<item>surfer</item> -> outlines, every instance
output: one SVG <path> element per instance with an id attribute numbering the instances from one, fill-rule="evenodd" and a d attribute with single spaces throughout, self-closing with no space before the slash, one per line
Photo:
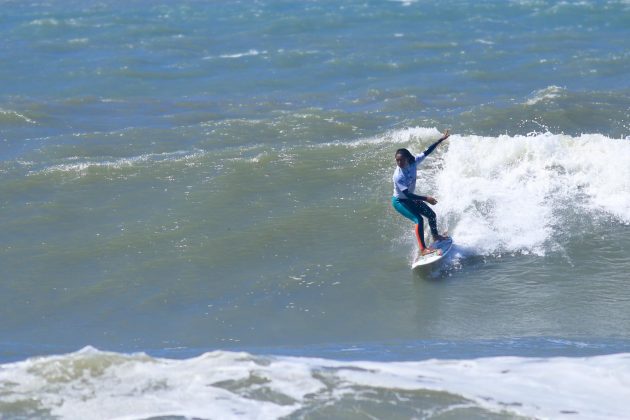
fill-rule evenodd
<path id="1" fill-rule="evenodd" d="M 427 218 L 434 241 L 448 239 L 438 233 L 437 226 L 436 214 L 425 202 L 433 205 L 437 204 L 437 200 L 430 196 L 421 196 L 415 194 L 415 190 L 417 174 L 417 167 L 439 144 L 450 136 L 447 129 L 441 138 L 419 155 L 415 156 L 408 150 L 404 148 L 396 150 L 395 158 L 397 166 L 393 174 L 394 192 L 392 199 L 393 207 L 401 214 L 415 223 L 415 233 L 418 243 L 421 255 L 425 255 L 435 251 L 426 246 L 424 239 L 423 220 L 423 216 Z"/>

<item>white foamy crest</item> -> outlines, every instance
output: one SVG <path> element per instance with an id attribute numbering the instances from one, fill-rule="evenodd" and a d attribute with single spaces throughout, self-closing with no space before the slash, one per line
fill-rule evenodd
<path id="1" fill-rule="evenodd" d="M 141 354 L 129 355 L 104 352 L 88 347 L 78 352 L 60 356 L 42 357 L 0 366 L 0 408 L 34 407 L 63 419 L 135 419 L 163 416 L 179 416 L 230 419 L 253 418 L 277 419 L 292 414 L 305 407 L 333 407 L 345 398 L 361 398 L 361 392 L 373 390 L 446 392 L 470 400 L 472 405 L 496 412 L 505 412 L 541 418 L 602 419 L 623 418 L 627 411 L 627 396 L 630 391 L 630 353 L 582 358 L 543 358 L 497 357 L 462 360 L 429 360 L 418 362 L 345 362 L 312 358 L 252 356 L 246 353 L 214 352 L 184 360 L 158 359 Z M 391 397 L 382 393 L 384 400 Z"/>
<path id="2" fill-rule="evenodd" d="M 136 166 L 143 163 L 169 163 L 193 160 L 205 154 L 205 152 L 199 150 L 194 152 L 182 151 L 146 154 L 131 157 L 112 160 L 94 161 L 76 161 L 80 158 L 72 158 L 68 159 L 76 162 L 60 164 L 48 167 L 43 170 L 30 172 L 30 175 L 45 173 L 68 172 L 72 172 L 81 174 L 92 169 L 100 168 L 117 169 Z"/>
<path id="3" fill-rule="evenodd" d="M 401 5 L 407 7 L 413 5 L 415 2 L 416 4 L 418 0 L 390 0 L 388 1 L 399 3 L 401 3 Z"/>
<path id="4" fill-rule="evenodd" d="M 540 102 L 550 101 L 551 100 L 559 97 L 565 92 L 564 88 L 553 85 L 540 90 L 536 91 L 532 93 L 530 99 L 527 100 L 525 104 L 528 105 L 534 105 Z"/>
<path id="5" fill-rule="evenodd" d="M 368 145 L 394 144 L 403 145 L 408 145 L 422 139 L 423 140 L 433 139 L 436 140 L 440 137 L 441 133 L 435 128 L 415 127 L 410 127 L 402 129 L 390 131 L 382 135 L 371 137 L 363 138 L 347 142 L 330 142 L 319 145 L 316 147 L 321 147 L 340 146 L 354 148 L 362 147 Z"/>
<path id="6" fill-rule="evenodd" d="M 46 18 L 44 19 L 38 19 L 34 20 L 29 23 L 30 25 L 39 26 L 49 25 L 52 26 L 58 26 L 60 23 L 60 21 L 56 19 L 52 18 Z"/>
<path id="7" fill-rule="evenodd" d="M 439 201 L 437 212 L 455 221 L 455 228 L 450 231 L 459 245 L 473 248 L 477 252 L 488 254 L 502 251 L 513 252 L 517 251 L 544 254 L 545 241 L 550 240 L 554 229 L 567 221 L 562 219 L 567 206 L 590 217 L 597 213 L 609 214 L 624 223 L 630 223 L 630 139 L 613 139 L 597 134 L 587 134 L 576 137 L 546 133 L 530 136 L 501 136 L 494 138 L 471 136 L 452 136 L 449 142 L 448 151 L 443 155 L 442 168 L 436 175 L 437 197 Z"/>
<path id="8" fill-rule="evenodd" d="M 239 58 L 249 56 L 256 56 L 260 54 L 264 54 L 268 51 L 263 51 L 261 52 L 255 49 L 251 49 L 246 52 L 241 53 L 229 54 L 224 54 L 219 56 L 222 58 Z"/>
<path id="9" fill-rule="evenodd" d="M 430 360 L 421 362 L 377 363 L 358 362 L 350 364 L 357 369 L 337 367 L 339 378 L 355 386 L 381 387 L 412 390 L 421 389 L 447 392 L 460 395 L 475 402 L 480 406 L 493 411 L 506 411 L 521 415 L 548 418 L 571 418 L 600 419 L 621 418 L 626 410 L 626 396 L 630 388 L 629 353 L 585 358 L 539 358 L 497 357 L 469 360 Z"/>
<path id="10" fill-rule="evenodd" d="M 214 60 L 218 58 L 225 59 L 240 59 L 238 58 L 257 56 L 262 54 L 266 54 L 269 52 L 266 50 L 261 51 L 254 49 L 249 49 L 248 51 L 228 54 L 228 53 L 217 56 L 211 55 L 202 57 L 202 60 Z"/>
<path id="11" fill-rule="evenodd" d="M 72 26 L 76 27 L 77 26 L 83 26 L 79 19 L 70 18 L 61 20 L 54 18 L 43 18 L 39 19 L 36 19 L 29 22 L 29 25 L 34 26 L 52 26 L 54 27 L 62 25 Z"/>
<path id="12" fill-rule="evenodd" d="M 78 45 L 88 44 L 89 42 L 89 38 L 75 38 L 68 40 L 68 42 L 69 44 Z"/>
<path id="13" fill-rule="evenodd" d="M 153 359 L 143 354 L 127 355 L 104 352 L 88 347 L 80 351 L 69 355 L 38 358 L 2 366 L 0 370 L 0 384 L 10 384 L 11 391 L 0 394 L 0 406 L 33 400 L 53 415 L 65 419 L 81 418 L 86 419 L 136 419 L 171 415 L 204 418 L 234 419 L 239 418 L 280 418 L 300 408 L 299 402 L 307 394 L 319 391 L 323 384 L 311 376 L 307 365 L 278 360 L 266 365 L 260 363 L 245 353 L 214 352 L 186 360 Z M 249 396 L 257 391 L 280 395 L 286 402 L 280 403 Z"/>
<path id="14" fill-rule="evenodd" d="M 15 122 L 25 122 L 31 124 L 36 124 L 36 121 L 29 118 L 24 115 L 12 110 L 8 110 L 0 108 L 0 121 Z"/>

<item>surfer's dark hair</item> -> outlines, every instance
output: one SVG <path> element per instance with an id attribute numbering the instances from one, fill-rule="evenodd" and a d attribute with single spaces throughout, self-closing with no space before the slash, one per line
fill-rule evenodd
<path id="1" fill-rule="evenodd" d="M 396 151 L 395 156 L 400 154 L 401 155 L 407 159 L 409 164 L 413 164 L 415 162 L 415 158 L 411 152 L 405 148 L 401 148 Z"/>

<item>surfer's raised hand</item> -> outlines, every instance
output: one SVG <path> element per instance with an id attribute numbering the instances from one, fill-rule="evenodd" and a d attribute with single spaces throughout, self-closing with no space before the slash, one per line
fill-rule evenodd
<path id="1" fill-rule="evenodd" d="M 443 134 L 443 136 L 438 140 L 430 146 L 423 152 L 424 156 L 427 156 L 435 150 L 435 149 L 441 142 L 445 140 L 450 136 L 448 128 Z"/>
<path id="2" fill-rule="evenodd" d="M 427 202 L 433 205 L 437 204 L 437 200 L 434 198 L 430 196 L 427 196 L 426 199 Z"/>

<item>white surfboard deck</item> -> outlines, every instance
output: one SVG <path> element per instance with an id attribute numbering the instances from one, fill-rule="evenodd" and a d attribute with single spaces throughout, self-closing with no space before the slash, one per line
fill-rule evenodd
<path id="1" fill-rule="evenodd" d="M 430 247 L 436 250 L 436 251 L 423 256 L 418 256 L 412 265 L 412 269 L 422 266 L 426 265 L 431 264 L 441 259 L 451 250 L 453 242 L 451 238 L 447 238 L 447 239 L 439 241 L 434 242 Z"/>

